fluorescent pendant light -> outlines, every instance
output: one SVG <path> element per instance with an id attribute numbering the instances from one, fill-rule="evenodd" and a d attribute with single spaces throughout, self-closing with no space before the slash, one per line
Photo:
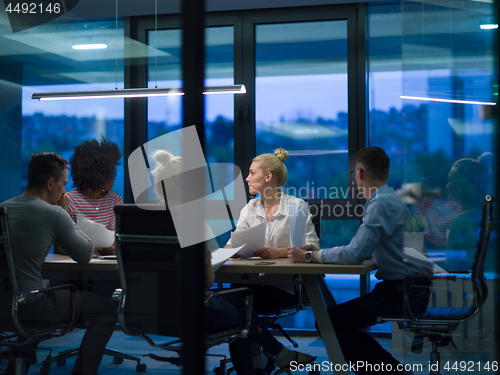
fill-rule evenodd
<path id="1" fill-rule="evenodd" d="M 32 95 L 32 99 L 45 100 L 63 100 L 86 99 L 119 98 L 132 98 L 143 97 L 166 96 L 179 96 L 184 95 L 183 88 L 140 88 L 138 89 L 132 89 L 88 91 L 61 92 L 45 93 L 35 93 Z M 246 93 L 246 87 L 242 84 L 237 85 L 219 86 L 208 86 L 204 88 L 204 94 L 241 94 Z"/>
<path id="2" fill-rule="evenodd" d="M 108 45 L 104 44 L 82 44 L 80 45 L 73 45 L 72 48 L 76 50 L 82 50 L 99 49 L 106 49 Z"/>
<path id="3" fill-rule="evenodd" d="M 400 96 L 400 98 L 405 99 L 415 100 L 430 101 L 440 102 L 451 103 L 465 104 L 484 105 L 496 105 L 496 103 L 490 102 L 471 101 L 465 100 L 444 99 L 436 98 L 423 97 L 409 96 Z"/>
<path id="4" fill-rule="evenodd" d="M 498 24 L 481 24 L 480 27 L 482 30 L 489 30 L 496 29 L 498 28 Z"/>

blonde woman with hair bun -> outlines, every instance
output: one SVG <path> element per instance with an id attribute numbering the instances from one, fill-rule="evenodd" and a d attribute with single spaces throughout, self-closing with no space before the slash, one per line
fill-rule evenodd
<path id="1" fill-rule="evenodd" d="M 288 175 L 285 163 L 289 155 L 285 149 L 279 148 L 272 153 L 257 155 L 253 160 L 246 181 L 251 195 L 260 194 L 259 198 L 251 199 L 241 211 L 235 232 L 241 231 L 255 226 L 263 222 L 267 222 L 265 247 L 256 251 L 254 255 L 266 259 L 287 258 L 287 246 L 291 245 L 289 214 L 289 203 L 302 204 L 307 204 L 301 199 L 286 194 L 281 188 L 285 185 Z M 252 285 L 244 284 L 253 290 L 254 298 L 253 302 L 254 310 L 259 314 L 270 314 L 274 313 L 284 306 L 290 306 L 296 303 L 293 286 L 289 285 Z M 261 374 L 271 372 L 274 368 L 274 362 L 262 354 L 259 345 L 252 344 L 252 349 L 255 369 L 262 370 Z M 312 216 L 309 212 L 306 227 L 306 244 L 318 247 L 319 243 L 312 220 Z M 303 353 L 298 353 L 298 363 L 311 363 L 316 358 Z M 276 355 L 276 363 L 280 368 L 284 368 L 282 364 L 286 361 Z M 231 247 L 230 239 L 225 247 Z M 242 286 L 232 284 L 233 288 Z"/>
<path id="2" fill-rule="evenodd" d="M 289 203 L 305 204 L 304 200 L 285 194 L 280 187 L 285 185 L 288 176 L 285 162 L 288 158 L 288 151 L 282 148 L 277 148 L 273 154 L 268 153 L 259 155 L 254 158 L 250 167 L 248 176 L 246 180 L 250 194 L 255 195 L 259 194 L 260 198 L 252 199 L 241 211 L 235 232 L 247 229 L 267 220 L 266 246 L 255 252 L 255 256 L 259 256 L 266 259 L 281 258 L 287 258 L 287 246 L 291 246 L 290 239 L 288 209 Z M 312 222 L 312 216 L 309 214 L 306 226 L 306 244 L 319 245 L 319 241 Z M 232 242 L 228 241 L 228 248 Z"/>
<path id="3" fill-rule="evenodd" d="M 263 322 L 256 313 L 252 311 L 251 326 L 260 327 L 260 333 L 254 333 L 247 338 L 239 338 L 229 344 L 230 353 L 237 375 L 268 375 L 264 372 L 260 372 L 252 366 L 253 358 L 249 338 L 260 349 L 261 345 L 268 352 L 276 358 L 277 364 L 283 367 L 289 367 L 291 361 L 296 360 L 300 363 L 308 363 L 317 358 L 291 351 L 284 347 L 269 331 Z M 153 157 L 156 162 L 156 166 L 152 173 L 155 179 L 155 189 L 163 204 L 168 197 L 168 205 L 181 204 L 180 198 L 175 196 L 183 191 L 178 177 L 183 171 L 182 167 L 183 157 L 174 156 L 170 151 L 158 150 L 154 152 Z M 206 307 L 206 324 L 209 331 L 225 328 L 240 324 L 246 317 L 246 307 L 242 295 L 232 296 L 228 295 L 222 298 L 211 298 Z M 205 242 L 206 258 L 205 270 L 206 278 L 206 287 L 210 288 L 214 280 L 211 259 L 211 252 L 219 247 L 214 238 Z M 286 150 L 282 150 L 281 157 L 285 159 Z M 168 193 L 164 194 L 162 184 Z M 207 224 L 205 231 L 211 231 Z M 285 169 L 285 181 L 286 179 L 286 167 Z M 279 161 L 283 167 L 283 162 Z"/>

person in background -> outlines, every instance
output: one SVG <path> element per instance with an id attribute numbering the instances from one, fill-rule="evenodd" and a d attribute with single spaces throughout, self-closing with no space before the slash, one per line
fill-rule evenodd
<path id="1" fill-rule="evenodd" d="M 261 332 L 250 335 L 248 339 L 238 339 L 229 344 L 231 358 L 238 375 L 246 374 L 257 375 L 267 375 L 263 368 L 255 368 L 249 341 L 256 343 L 259 350 L 261 346 L 275 358 L 277 365 L 281 368 L 290 368 L 290 362 L 295 360 L 297 364 L 312 363 L 316 358 L 303 353 L 288 350 L 271 334 L 263 322 L 253 310 L 251 316 L 251 326 L 260 328 Z M 182 191 L 179 177 L 182 172 L 182 157 L 174 156 L 169 151 L 158 150 L 152 155 L 157 164 L 152 173 L 155 179 L 155 190 L 162 203 L 167 202 L 172 205 L 180 204 L 180 199 L 175 195 Z M 239 294 L 233 294 L 222 297 L 211 298 L 206 309 L 207 323 L 207 332 L 215 331 L 236 325 L 240 325 L 247 320 L 246 306 L 243 297 Z M 211 264 L 211 252 L 219 247 L 214 238 L 205 242 L 206 256 L 206 285 L 207 289 L 211 287 L 214 281 L 214 275 Z M 207 224 L 206 231 L 211 231 Z M 166 191 L 170 193 L 165 196 Z"/>
<path id="2" fill-rule="evenodd" d="M 273 154 L 262 154 L 254 158 L 250 167 L 247 179 L 250 194 L 260 194 L 259 198 L 251 199 L 245 207 L 241 210 L 235 231 L 236 232 L 253 227 L 263 222 L 267 222 L 265 242 L 265 247 L 256 251 L 254 256 L 259 256 L 265 259 L 283 258 L 287 257 L 287 246 L 291 246 L 289 211 L 289 203 L 307 204 L 301 199 L 286 194 L 282 189 L 287 180 L 287 169 L 284 163 L 288 156 L 288 151 L 278 147 Z M 275 314 L 281 307 L 295 305 L 296 301 L 293 286 L 289 285 L 241 285 L 233 284 L 232 287 L 246 286 L 253 290 L 254 296 L 254 309 L 259 314 Z M 252 348 L 254 359 L 254 366 L 270 372 L 275 366 L 271 359 L 262 354 L 261 348 L 253 343 Z M 306 244 L 319 247 L 319 240 L 312 222 L 312 216 L 309 212 L 306 224 Z M 231 240 L 228 240 L 226 247 L 231 247 Z"/>
<path id="3" fill-rule="evenodd" d="M 8 212 L 12 251 L 20 292 L 26 293 L 43 288 L 41 273 L 43 263 L 54 241 L 63 246 L 67 254 L 78 263 L 85 264 L 91 260 L 94 248 L 91 241 L 76 225 L 61 207 L 68 204 L 68 198 L 65 194 L 65 186 L 68 180 L 68 162 L 58 154 L 44 152 L 32 155 L 28 168 L 28 184 L 22 195 L 3 202 L 0 206 L 7 208 Z M 88 323 L 73 370 L 72 375 L 96 375 L 99 366 L 103 356 L 105 347 L 113 332 L 117 321 L 117 308 L 111 300 L 99 295 L 84 291 L 77 291 L 74 320 L 76 326 Z M 52 321 L 57 322 L 65 320 L 70 298 L 70 290 L 57 290 L 41 295 L 29 295 L 19 311 L 21 321 L 33 328 Z M 36 363 L 36 348 L 38 343 L 32 343 L 25 354 L 27 372 L 31 364 Z M 8 363 L 6 374 L 14 374 L 14 363 Z"/>
<path id="4" fill-rule="evenodd" d="M 74 154 L 70 157 L 71 173 L 75 189 L 67 193 L 69 204 L 65 207 L 75 223 L 77 222 L 77 215 L 81 214 L 91 220 L 101 224 L 111 231 L 115 231 L 115 218 L 113 209 L 115 205 L 124 203 L 122 197 L 111 191 L 116 177 L 116 170 L 121 154 L 116 143 L 107 140 L 103 137 L 100 142 L 96 140 L 84 141 L 74 148 Z M 111 247 L 96 249 L 102 255 L 115 254 L 114 243 Z"/>
<path id="5" fill-rule="evenodd" d="M 445 192 L 448 181 L 447 175 L 452 164 L 452 160 L 441 150 L 433 153 L 417 156 L 416 161 L 423 173 L 422 182 L 423 191 L 435 190 L 439 189 L 443 192 L 442 196 L 424 196 L 421 202 L 411 205 L 411 211 L 415 218 L 421 219 L 425 225 L 424 236 L 426 250 L 442 250 L 446 248 L 447 234 L 450 228 L 453 218 L 463 210 L 455 199 Z M 439 163 L 434 162 L 439 159 Z"/>
<path id="6" fill-rule="evenodd" d="M 487 163 L 481 157 L 477 159 L 466 158 L 456 161 L 451 168 L 448 175 L 449 181 L 448 186 L 450 197 L 454 198 L 463 210 L 453 218 L 447 239 L 447 252 L 448 262 L 459 261 L 466 261 L 469 268 L 474 261 L 474 256 L 476 252 L 479 236 L 481 220 L 481 210 L 483 197 L 492 190 L 492 174 Z M 487 259 L 493 259 L 493 252 L 490 252 Z M 493 262 L 487 262 L 488 265 Z"/>
<path id="7" fill-rule="evenodd" d="M 355 176 L 359 195 L 367 199 L 363 220 L 350 244 L 322 250 L 310 245 L 300 248 L 289 246 L 288 257 L 292 262 L 305 262 L 347 264 L 360 264 L 369 257 L 373 256 L 378 268 L 376 278 L 384 280 L 377 284 L 372 292 L 360 297 L 327 309 L 345 359 L 349 363 L 355 363 L 359 360 L 374 367 L 383 363 L 386 370 L 390 364 L 392 369 L 384 373 L 403 374 L 404 370 L 400 363 L 371 336 L 361 329 L 377 324 L 380 316 L 400 316 L 404 314 L 404 285 L 408 286 L 406 293 L 412 313 L 417 315 L 425 313 L 428 304 L 431 284 L 428 277 L 433 275 L 433 267 L 430 262 L 422 261 L 406 256 L 403 252 L 403 234 L 405 226 L 404 221 L 412 215 L 393 189 L 386 184 L 389 174 L 390 159 L 380 147 L 369 147 L 359 151 L 356 155 L 356 168 L 352 171 Z M 355 370 L 355 374 L 368 374 L 369 365 Z"/>

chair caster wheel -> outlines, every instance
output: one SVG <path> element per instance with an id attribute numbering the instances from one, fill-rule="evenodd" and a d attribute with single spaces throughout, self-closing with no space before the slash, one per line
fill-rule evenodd
<path id="1" fill-rule="evenodd" d="M 124 361 L 124 359 L 119 357 L 114 357 L 113 359 L 113 363 L 116 364 L 122 364 Z"/>
<path id="2" fill-rule="evenodd" d="M 139 372 L 145 372 L 147 368 L 147 365 L 143 363 L 142 364 L 138 364 L 136 367 L 136 371 Z"/>
<path id="3" fill-rule="evenodd" d="M 48 366 L 41 365 L 43 366 L 40 369 L 40 375 L 48 375 L 50 371 L 50 365 Z"/>
<path id="4" fill-rule="evenodd" d="M 59 359 L 56 361 L 56 365 L 59 366 L 65 366 L 66 362 L 66 359 L 62 358 L 64 359 Z"/>

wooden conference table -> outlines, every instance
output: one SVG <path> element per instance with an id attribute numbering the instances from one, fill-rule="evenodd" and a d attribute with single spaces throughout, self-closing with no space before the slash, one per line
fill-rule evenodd
<path id="1" fill-rule="evenodd" d="M 345 265 L 292 263 L 287 259 L 276 259 L 268 260 L 275 263 L 267 265 L 258 265 L 263 259 L 257 259 L 242 259 L 228 260 L 216 273 L 216 282 L 248 284 L 300 284 L 305 287 L 322 336 L 329 359 L 332 364 L 341 364 L 345 363 L 332 325 L 327 312 L 328 308 L 336 304 L 324 280 L 323 274 L 349 274 L 360 275 L 360 293 L 365 295 L 369 290 L 369 273 L 377 268 L 374 261 L 366 261 L 361 265 Z M 89 264 L 81 265 L 74 262 L 67 256 L 59 254 L 49 254 L 43 266 L 43 278 L 63 280 L 75 279 L 88 280 L 114 280 L 118 278 L 116 260 L 107 260 L 93 259 Z M 342 369 L 334 372 L 338 374 L 346 374 L 350 373 Z"/>

